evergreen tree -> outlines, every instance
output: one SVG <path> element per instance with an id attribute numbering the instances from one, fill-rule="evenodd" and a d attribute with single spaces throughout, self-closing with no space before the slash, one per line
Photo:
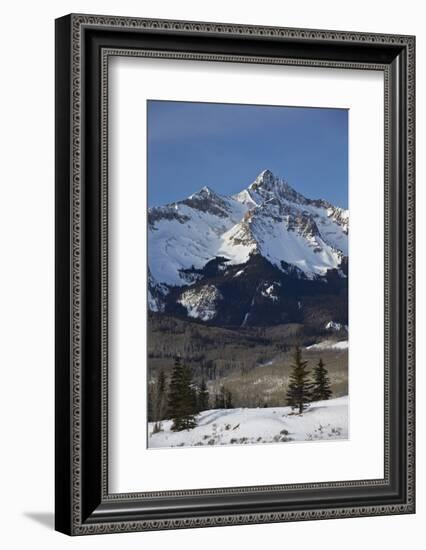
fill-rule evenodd
<path id="1" fill-rule="evenodd" d="M 169 387 L 168 400 L 168 416 L 173 419 L 178 418 L 181 414 L 181 404 L 180 400 L 181 394 L 181 387 L 183 375 L 183 368 L 182 361 L 180 356 L 176 356 L 173 369 L 171 376 Z"/>
<path id="2" fill-rule="evenodd" d="M 168 408 L 169 417 L 173 419 L 172 430 L 179 431 L 192 428 L 196 426 L 194 400 L 194 392 L 192 384 L 192 376 L 191 369 L 183 364 L 180 356 L 176 356 L 169 389 Z"/>
<path id="3" fill-rule="evenodd" d="M 321 357 L 318 364 L 314 370 L 314 381 L 312 395 L 312 401 L 328 400 L 331 397 L 332 393 L 330 381 L 328 376 L 328 372 L 324 365 L 322 358 Z"/>
<path id="4" fill-rule="evenodd" d="M 197 388 L 191 385 L 191 393 L 190 391 L 191 399 L 191 406 L 193 414 L 195 414 L 199 413 L 201 409 L 199 407 Z"/>
<path id="5" fill-rule="evenodd" d="M 290 381 L 287 392 L 287 404 L 293 408 L 291 409 L 298 409 L 300 415 L 308 408 L 311 398 L 312 384 L 310 383 L 308 378 L 310 373 L 307 369 L 307 361 L 302 361 L 302 353 L 300 347 L 297 345 L 294 355 L 294 363 L 292 366 L 292 371 L 290 377 Z"/>
<path id="6" fill-rule="evenodd" d="M 206 385 L 205 380 L 203 377 L 200 387 L 198 395 L 198 407 L 200 411 L 208 410 L 209 406 L 209 393 Z"/>
<path id="7" fill-rule="evenodd" d="M 148 421 L 150 422 L 155 420 L 155 394 L 153 384 L 149 383 L 148 388 Z"/>

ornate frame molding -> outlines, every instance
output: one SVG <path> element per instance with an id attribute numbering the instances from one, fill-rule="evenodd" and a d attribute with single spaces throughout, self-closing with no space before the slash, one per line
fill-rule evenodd
<path id="1" fill-rule="evenodd" d="M 60 91 L 61 81 L 68 77 L 66 68 L 57 73 L 57 93 L 61 94 L 57 124 L 62 124 L 64 105 L 69 104 L 69 135 L 57 138 L 57 153 L 68 145 L 70 152 L 68 163 L 60 166 L 57 175 L 57 193 L 63 193 L 63 177 L 69 177 L 69 195 L 57 209 L 59 217 L 69 211 L 69 227 L 57 227 L 58 240 L 69 239 L 69 264 L 58 268 L 57 278 L 63 276 L 62 268 L 68 271 L 69 289 L 65 292 L 70 304 L 69 317 L 59 321 L 59 331 L 68 326 L 69 350 L 68 369 L 63 373 L 66 354 L 61 342 L 56 367 L 61 383 L 57 390 L 57 400 L 61 400 L 64 385 L 68 387 L 70 398 L 68 411 L 64 411 L 62 405 L 57 405 L 57 418 L 62 415 L 69 420 L 68 448 L 60 435 L 57 450 L 57 461 L 61 462 L 57 483 L 69 482 L 69 491 L 57 494 L 57 529 L 75 535 L 161 529 L 171 529 L 206 526 L 366 516 L 414 512 L 414 246 L 415 90 L 414 37 L 287 28 L 85 15 L 71 15 L 57 21 L 57 59 L 61 64 L 65 58 L 69 62 L 68 87 L 65 93 Z M 108 245 L 107 238 L 108 164 L 107 139 L 108 109 L 108 58 L 116 55 L 211 61 L 221 61 L 377 70 L 384 72 L 385 80 L 385 392 L 385 475 L 383 480 L 370 480 L 263 487 L 253 487 L 149 493 L 109 494 L 107 469 L 108 337 Z M 334 44 L 340 47 L 366 45 L 379 49 L 388 47 L 404 56 L 406 71 L 404 83 L 395 62 L 380 62 L 216 53 L 177 51 L 167 49 L 137 48 L 102 45 L 99 58 L 100 102 L 100 248 L 100 371 L 101 409 L 99 418 L 101 439 L 99 482 L 101 505 L 88 516 L 87 511 L 94 504 L 84 504 L 86 480 L 83 469 L 84 455 L 85 389 L 84 354 L 85 280 L 87 276 L 86 232 L 92 229 L 86 221 L 84 184 L 87 140 L 84 135 L 87 97 L 86 57 L 88 49 L 87 32 L 107 29 L 119 33 L 146 33 L 150 36 L 166 33 L 170 36 L 192 36 L 271 41 L 288 41 L 295 43 L 324 44 L 332 50 Z M 406 389 L 406 464 L 403 502 L 383 503 L 379 505 L 317 507 L 307 506 L 306 510 L 257 511 L 241 513 L 191 515 L 186 517 L 145 519 L 142 511 L 137 518 L 120 521 L 120 510 L 127 505 L 135 506 L 145 498 L 151 498 L 237 494 L 241 496 L 261 492 L 302 492 L 308 489 L 336 489 L 390 486 L 390 420 L 392 404 L 391 386 L 391 322 L 396 313 L 392 308 L 392 259 L 396 254 L 401 255 L 405 270 L 404 321 L 405 341 L 398 353 L 406 368 L 404 373 Z M 399 189 L 403 213 L 401 249 L 396 250 L 391 229 L 396 207 L 391 192 L 393 153 L 398 147 L 402 152 L 398 162 L 406 163 L 400 178 L 405 179 L 405 189 Z M 393 128 L 392 107 L 395 95 L 405 94 L 406 116 L 406 135 L 397 137 Z M 396 94 L 395 82 L 402 88 Z M 62 288 L 58 302 L 64 299 Z"/>

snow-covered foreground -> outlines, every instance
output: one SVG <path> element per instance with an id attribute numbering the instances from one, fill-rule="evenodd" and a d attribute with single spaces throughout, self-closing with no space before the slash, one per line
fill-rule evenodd
<path id="1" fill-rule="evenodd" d="M 198 426 L 192 429 L 179 432 L 171 432 L 172 420 L 166 420 L 162 422 L 162 432 L 153 433 L 154 423 L 149 423 L 149 431 L 148 444 L 149 448 L 239 444 L 272 443 L 284 442 L 347 439 L 348 435 L 348 397 L 345 396 L 327 401 L 320 401 L 311 404 L 310 408 L 301 415 L 292 412 L 291 407 L 261 408 L 215 409 L 201 412 L 197 417 Z"/>

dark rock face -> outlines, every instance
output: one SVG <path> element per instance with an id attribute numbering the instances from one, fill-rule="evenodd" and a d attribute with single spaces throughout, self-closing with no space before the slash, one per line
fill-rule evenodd
<path id="1" fill-rule="evenodd" d="M 227 217 L 229 214 L 229 210 L 225 201 L 221 197 L 208 187 L 204 187 L 199 192 L 192 195 L 188 198 L 182 201 L 182 203 L 194 209 L 221 217 Z"/>
<path id="2" fill-rule="evenodd" d="M 344 324 L 348 324 L 348 291 L 347 278 L 342 278 L 335 270 L 329 272 L 325 278 L 307 279 L 301 271 L 288 264 L 284 266 L 286 273 L 274 266 L 260 255 L 254 254 L 245 265 L 229 265 L 225 258 L 217 258 L 208 263 L 202 270 L 194 270 L 193 275 L 198 277 L 197 282 L 187 287 L 177 287 L 171 290 L 165 301 L 165 309 L 167 313 L 183 317 L 187 317 L 187 310 L 182 304 L 181 298 L 190 287 L 193 297 L 196 301 L 197 290 L 200 294 L 200 302 L 205 299 L 205 287 L 216 288 L 222 299 L 205 305 L 206 313 L 200 308 L 198 318 L 214 325 L 221 326 L 268 326 L 286 323 L 299 323 L 321 327 L 331 319 Z M 215 315 L 208 319 L 211 306 L 215 308 Z"/>
<path id="3" fill-rule="evenodd" d="M 171 208 L 166 206 L 167 207 L 155 207 L 150 209 L 148 213 L 148 224 L 151 228 L 151 229 L 155 230 L 155 222 L 163 220 L 176 220 L 180 223 L 183 224 L 189 221 L 189 217 L 181 214 L 177 211 Z"/>

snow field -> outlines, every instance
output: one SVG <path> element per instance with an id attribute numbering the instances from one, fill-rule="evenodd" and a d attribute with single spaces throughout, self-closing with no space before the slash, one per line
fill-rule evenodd
<path id="1" fill-rule="evenodd" d="M 306 347 L 307 350 L 322 350 L 331 349 L 342 350 L 346 350 L 349 348 L 349 344 L 348 340 L 339 341 L 337 342 L 330 340 L 325 340 L 325 341 Z"/>
<path id="2" fill-rule="evenodd" d="M 150 422 L 148 428 L 148 448 L 168 448 L 172 447 L 245 444 L 276 443 L 324 440 L 348 439 L 348 396 L 338 398 L 312 403 L 307 411 L 300 415 L 292 411 L 291 407 L 257 408 L 215 409 L 201 412 L 197 417 L 198 424 L 194 429 L 177 432 L 171 432 L 172 420 L 162 421 L 162 431 L 153 434 L 154 423 Z"/>

